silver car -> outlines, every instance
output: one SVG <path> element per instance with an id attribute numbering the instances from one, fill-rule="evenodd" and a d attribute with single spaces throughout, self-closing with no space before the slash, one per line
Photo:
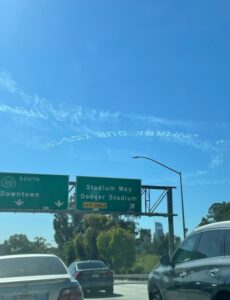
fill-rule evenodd
<path id="1" fill-rule="evenodd" d="M 72 278 L 63 262 L 56 255 L 30 254 L 25 254 L 19 255 L 0 256 L 0 300 L 64 300 L 69 299 L 80 300 L 84 299 L 82 289 L 78 282 Z"/>
<path id="2" fill-rule="evenodd" d="M 153 269 L 149 276 L 148 289 L 149 300 L 219 300 L 230 300 L 230 221 L 225 221 L 209 224 L 195 229 L 181 244 L 174 252 L 171 257 L 169 255 L 163 256 L 160 260 L 160 264 Z"/>

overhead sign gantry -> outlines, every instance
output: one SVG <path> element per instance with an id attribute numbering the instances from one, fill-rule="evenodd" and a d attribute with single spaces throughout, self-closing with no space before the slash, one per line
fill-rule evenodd
<path id="1" fill-rule="evenodd" d="M 92 212 L 109 213 L 114 213 L 126 215 L 131 214 L 139 216 L 162 216 L 168 218 L 169 228 L 169 248 L 171 253 L 173 248 L 174 240 L 173 218 L 175 215 L 173 212 L 172 189 L 176 187 L 162 186 L 145 186 L 141 185 L 141 180 L 137 179 L 106 178 L 102 177 L 97 177 L 77 176 L 76 182 L 70 182 L 68 175 L 51 175 L 20 173 L 0 173 L 0 212 L 46 212 L 51 213 L 55 212 L 72 213 L 88 213 Z M 163 190 L 162 194 L 157 200 L 155 204 L 151 207 L 150 198 L 150 190 Z M 165 196 L 167 197 L 167 213 L 160 213 L 154 212 Z M 75 186 L 75 199 L 76 205 L 69 207 L 69 194 Z M 143 195 L 145 204 L 144 211 L 142 211 L 141 199 Z"/>

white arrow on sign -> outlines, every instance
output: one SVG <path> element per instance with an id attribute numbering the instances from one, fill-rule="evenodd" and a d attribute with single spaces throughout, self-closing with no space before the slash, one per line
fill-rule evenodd
<path id="1" fill-rule="evenodd" d="M 55 203 L 57 207 L 61 207 L 64 203 L 59 200 L 56 202 Z"/>
<path id="2" fill-rule="evenodd" d="M 130 205 L 129 209 L 132 210 L 130 209 L 135 209 L 135 204 L 133 203 L 131 204 Z"/>
<path id="3" fill-rule="evenodd" d="M 21 206 L 24 202 L 20 200 L 22 199 L 17 199 L 19 200 L 15 201 L 15 203 L 17 206 Z"/>

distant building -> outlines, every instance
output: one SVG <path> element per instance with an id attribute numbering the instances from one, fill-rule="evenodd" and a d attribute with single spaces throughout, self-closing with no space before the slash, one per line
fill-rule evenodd
<path id="1" fill-rule="evenodd" d="M 155 228 L 154 239 L 155 239 L 162 237 L 164 234 L 163 227 L 162 223 L 158 222 L 155 222 Z"/>

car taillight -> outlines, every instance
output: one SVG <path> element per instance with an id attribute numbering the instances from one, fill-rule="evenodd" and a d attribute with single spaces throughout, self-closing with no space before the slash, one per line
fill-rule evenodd
<path id="1" fill-rule="evenodd" d="M 81 272 L 77 271 L 74 275 L 74 279 L 75 277 L 76 279 L 80 277 L 81 276 Z"/>
<path id="2" fill-rule="evenodd" d="M 84 299 L 84 296 L 81 288 L 80 286 L 78 287 L 70 288 L 62 290 L 58 298 L 58 300 L 80 300 Z"/>

